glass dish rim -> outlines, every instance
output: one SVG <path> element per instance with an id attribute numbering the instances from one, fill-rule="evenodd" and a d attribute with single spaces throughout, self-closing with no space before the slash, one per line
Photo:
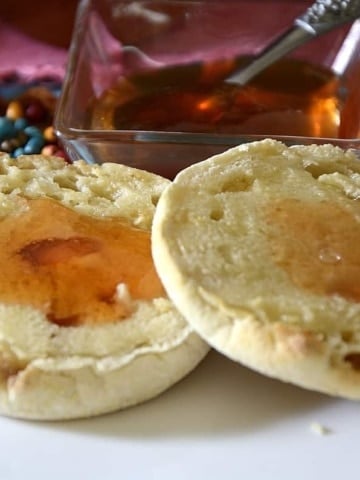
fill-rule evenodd
<path id="1" fill-rule="evenodd" d="M 193 145 L 233 145 L 270 138 L 290 144 L 324 144 L 329 143 L 347 149 L 360 150 L 360 137 L 349 138 L 317 137 L 277 134 L 231 134 L 195 132 L 140 130 L 116 130 L 83 128 L 69 126 L 69 122 L 64 118 L 69 102 L 70 92 L 72 92 L 76 83 L 72 81 L 77 65 L 77 61 L 80 55 L 80 46 L 87 24 L 87 14 L 94 5 L 94 0 L 80 0 L 78 6 L 74 22 L 74 28 L 68 55 L 68 61 L 60 95 L 56 107 L 54 115 L 54 131 L 61 139 L 66 140 L 88 139 L 90 141 L 124 141 L 140 143 L 168 143 L 182 145 L 188 144 Z M 199 2 L 204 0 L 195 0 Z"/>

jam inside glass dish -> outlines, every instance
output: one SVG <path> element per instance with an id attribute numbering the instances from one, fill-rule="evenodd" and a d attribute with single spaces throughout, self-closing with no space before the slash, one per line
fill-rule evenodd
<path id="1" fill-rule="evenodd" d="M 114 161 L 151 171 L 170 178 L 185 167 L 238 144 L 268 137 L 279 139 L 287 144 L 332 143 L 345 148 L 359 149 L 360 145 L 360 92 L 357 84 L 360 77 L 360 25 L 359 20 L 316 38 L 292 52 L 265 70 L 244 86 L 230 84 L 226 80 L 233 71 L 250 61 L 274 38 L 291 24 L 294 18 L 306 9 L 308 2 L 226 0 L 219 2 L 212 0 L 179 1 L 149 0 L 83 0 L 79 5 L 65 81 L 55 118 L 55 128 L 70 158 L 82 158 L 91 163 Z"/>

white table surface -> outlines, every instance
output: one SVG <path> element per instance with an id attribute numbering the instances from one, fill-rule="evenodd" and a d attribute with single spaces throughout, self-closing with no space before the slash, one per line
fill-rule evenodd
<path id="1" fill-rule="evenodd" d="M 128 480 L 176 480 L 180 479 L 209 480 L 247 480 L 270 479 L 282 480 L 343 479 L 350 475 L 353 480 L 359 479 L 360 404 L 311 392 L 261 376 L 211 351 L 203 362 L 191 375 L 156 399 L 128 410 L 91 419 L 62 422 L 39 423 L 0 418 L 0 480 Z M 314 422 L 332 430 L 328 435 L 318 435 L 311 427 Z"/>

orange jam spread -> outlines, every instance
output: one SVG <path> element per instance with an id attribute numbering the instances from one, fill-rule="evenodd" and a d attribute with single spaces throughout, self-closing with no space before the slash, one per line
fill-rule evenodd
<path id="1" fill-rule="evenodd" d="M 360 225 L 355 216 L 348 211 L 330 202 L 307 203 L 293 199 L 283 199 L 266 208 L 266 219 L 270 229 L 269 237 L 273 258 L 277 265 L 287 272 L 294 284 L 316 294 L 327 295 L 339 295 L 348 300 L 360 302 Z"/>
<path id="2" fill-rule="evenodd" d="M 0 220 L 0 263 L 1 267 L 0 288 L 0 299 L 1 303 L 30 305 L 44 312 L 49 320 L 61 326 L 77 326 L 83 324 L 110 322 L 126 317 L 132 312 L 131 301 L 116 295 L 116 287 L 120 284 L 125 284 L 131 298 L 148 300 L 164 295 L 164 291 L 153 265 L 150 244 L 150 233 L 132 227 L 116 219 L 96 218 L 80 214 L 51 199 L 43 199 L 26 200 L 28 209 L 20 213 L 15 213 Z"/>

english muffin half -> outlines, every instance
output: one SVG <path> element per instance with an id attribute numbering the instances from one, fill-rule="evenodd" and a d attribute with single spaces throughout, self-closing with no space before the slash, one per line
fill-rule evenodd
<path id="1" fill-rule="evenodd" d="M 92 416 L 134 405 L 157 395 L 189 373 L 207 353 L 209 347 L 198 336 L 170 302 L 155 271 L 151 256 L 150 233 L 154 210 L 159 197 L 169 181 L 153 174 L 114 164 L 88 165 L 81 161 L 69 165 L 59 159 L 27 156 L 14 160 L 5 155 L 0 160 L 0 414 L 33 419 L 63 419 Z"/>
<path id="2" fill-rule="evenodd" d="M 200 335 L 218 350 L 231 358 L 267 375 L 313 390 L 355 399 L 360 397 L 360 162 L 352 153 L 330 145 L 288 147 L 276 141 L 266 140 L 236 147 L 182 171 L 166 189 L 159 202 L 153 224 L 153 254 L 156 268 L 171 299 Z"/>

